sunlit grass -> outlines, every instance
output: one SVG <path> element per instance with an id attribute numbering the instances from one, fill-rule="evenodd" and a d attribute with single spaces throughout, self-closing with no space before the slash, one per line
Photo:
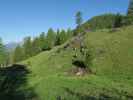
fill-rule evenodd
<path id="1" fill-rule="evenodd" d="M 83 77 L 73 76 L 68 74 L 68 72 L 72 67 L 72 60 L 73 52 L 71 49 L 65 50 L 61 50 L 58 54 L 56 51 L 61 47 L 57 47 L 50 51 L 43 52 L 36 56 L 31 58 L 28 60 L 23 62 L 23 63 L 27 64 L 29 60 L 32 64 L 28 67 L 32 74 L 30 74 L 28 78 L 28 82 L 29 86 L 34 87 L 38 96 L 39 96 L 40 100 L 56 100 L 58 97 L 65 98 L 65 100 L 89 100 L 85 98 L 88 98 L 95 97 L 95 99 L 100 97 L 104 95 L 109 97 L 113 99 L 119 99 L 117 98 L 125 99 L 133 96 L 133 62 L 133 26 L 128 26 L 130 27 L 124 27 L 114 32 L 111 32 L 108 30 L 99 31 L 87 33 L 85 37 L 85 42 L 87 46 L 91 51 L 91 55 L 93 56 L 91 69 L 96 72 L 96 75 L 87 75 Z"/>

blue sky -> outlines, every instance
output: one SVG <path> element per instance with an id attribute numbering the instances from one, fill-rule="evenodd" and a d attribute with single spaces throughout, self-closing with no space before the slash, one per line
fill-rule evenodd
<path id="1" fill-rule="evenodd" d="M 0 0 L 0 36 L 3 39 L 4 43 L 13 42 L 18 42 L 22 40 L 25 36 L 29 36 L 33 37 L 38 35 L 42 32 L 47 32 L 47 30 L 51 27 L 54 29 L 60 28 L 64 28 L 65 29 L 71 27 L 69 28 L 74 28 L 75 26 L 75 20 L 74 16 L 77 11 L 82 10 L 84 22 L 93 16 L 105 13 L 114 13 L 119 12 L 125 14 L 128 6 L 128 0 Z"/>

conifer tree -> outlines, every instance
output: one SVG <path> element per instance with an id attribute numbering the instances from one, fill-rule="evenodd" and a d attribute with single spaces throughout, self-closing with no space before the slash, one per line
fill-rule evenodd
<path id="1" fill-rule="evenodd" d="M 55 43 L 56 36 L 55 33 L 51 27 L 48 31 L 47 36 L 47 49 L 50 49 L 54 47 Z"/>
<path id="2" fill-rule="evenodd" d="M 56 40 L 55 45 L 60 45 L 60 31 L 61 30 L 57 29 L 56 36 Z"/>
<path id="3" fill-rule="evenodd" d="M 5 47 L 2 42 L 2 39 L 0 37 L 0 65 L 6 64 L 7 56 L 6 50 Z"/>
<path id="4" fill-rule="evenodd" d="M 62 43 L 66 42 L 67 38 L 67 34 L 66 34 L 65 30 L 62 30 L 60 33 L 60 38 L 59 36 L 60 44 L 64 44 Z"/>
<path id="5" fill-rule="evenodd" d="M 24 58 L 24 53 L 23 49 L 19 44 L 15 49 L 13 55 L 13 63 L 15 63 L 23 60 Z"/>
<path id="6" fill-rule="evenodd" d="M 76 16 L 76 21 L 77 27 L 80 27 L 82 23 L 82 13 L 79 11 L 77 12 L 75 18 Z"/>
<path id="7" fill-rule="evenodd" d="M 45 34 L 46 33 L 42 32 L 39 37 L 39 42 L 38 40 L 39 44 L 38 44 L 40 48 L 40 50 L 43 50 L 45 48 L 45 44 L 46 40 L 44 39 L 46 39 Z M 36 41 L 37 41 L 37 40 L 36 39 Z"/>
<path id="8" fill-rule="evenodd" d="M 41 52 L 42 48 L 41 50 L 41 46 L 42 46 L 40 42 L 40 38 L 36 37 L 36 39 L 35 37 L 32 43 L 32 47 L 33 51 L 32 52 L 32 56 L 33 56 Z M 41 42 L 42 42 L 42 41 L 41 40 Z"/>
<path id="9" fill-rule="evenodd" d="M 70 39 L 73 35 L 73 33 L 71 29 L 69 27 L 67 30 L 67 39 Z"/>
<path id="10" fill-rule="evenodd" d="M 75 31 L 74 30 L 74 35 L 80 34 L 83 33 L 83 30 L 81 25 L 83 21 L 82 17 L 82 13 L 79 11 L 77 12 L 75 18 L 76 16 L 76 21 L 77 27 Z"/>
<path id="11" fill-rule="evenodd" d="M 32 46 L 31 37 L 26 37 L 24 40 L 24 44 L 23 45 L 25 58 L 31 57 L 34 51 L 32 48 Z"/>
<path id="12" fill-rule="evenodd" d="M 122 14 L 121 16 L 118 12 L 115 17 L 114 23 L 113 27 L 116 28 L 120 27 L 121 25 L 122 27 L 122 21 L 123 19 Z"/>
<path id="13" fill-rule="evenodd" d="M 127 12 L 127 16 L 125 18 L 124 23 L 125 25 L 129 25 L 133 24 L 133 0 L 130 0 L 129 3 L 128 11 Z"/>
<path id="14" fill-rule="evenodd" d="M 133 0 L 130 0 L 129 3 L 128 11 L 127 14 L 128 16 L 132 16 L 133 18 Z"/>

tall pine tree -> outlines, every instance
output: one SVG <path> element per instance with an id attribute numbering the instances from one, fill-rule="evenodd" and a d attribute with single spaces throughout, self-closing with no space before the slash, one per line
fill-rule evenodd
<path id="1" fill-rule="evenodd" d="M 60 30 L 58 29 L 57 28 L 56 37 L 55 45 L 60 45 Z"/>
<path id="2" fill-rule="evenodd" d="M 60 38 L 59 36 L 60 42 L 60 44 L 64 44 L 62 43 L 66 42 L 67 38 L 67 34 L 66 34 L 65 30 L 62 30 L 60 33 Z"/>
<path id="3" fill-rule="evenodd" d="M 54 47 L 55 45 L 56 36 L 55 33 L 51 27 L 48 31 L 47 36 L 47 49 L 50 49 Z"/>
<path id="4" fill-rule="evenodd" d="M 39 37 L 39 46 L 41 51 L 44 50 L 45 50 L 45 45 L 46 39 L 45 34 L 46 33 L 42 32 Z"/>
<path id="5" fill-rule="evenodd" d="M 132 16 L 133 18 L 133 0 L 130 0 L 129 3 L 128 11 L 127 14 L 128 16 Z"/>
<path id="6" fill-rule="evenodd" d="M 68 39 L 72 38 L 73 34 L 73 32 L 69 27 L 67 30 L 67 39 Z"/>
<path id="7" fill-rule="evenodd" d="M 41 47 L 40 38 L 37 37 L 33 39 L 32 44 L 32 50 L 33 48 L 32 52 L 32 56 L 33 56 L 41 52 Z"/>
<path id="8" fill-rule="evenodd" d="M 16 63 L 23 60 L 24 58 L 24 53 L 23 49 L 19 44 L 15 49 L 13 53 L 13 62 L 11 63 Z"/>
<path id="9" fill-rule="evenodd" d="M 76 21 L 77 27 L 80 27 L 82 23 L 82 13 L 79 11 L 77 12 L 75 18 L 76 16 Z"/>
<path id="10" fill-rule="evenodd" d="M 129 25 L 133 24 L 133 0 L 130 0 L 129 3 L 128 11 L 127 12 L 127 16 L 125 18 L 124 23 L 125 25 Z"/>
<path id="11" fill-rule="evenodd" d="M 2 42 L 2 39 L 0 37 L 0 66 L 2 66 L 6 64 L 7 56 L 5 47 Z"/>
<path id="12" fill-rule="evenodd" d="M 82 14 L 79 10 L 76 14 L 75 18 L 76 18 L 77 29 L 74 31 L 74 35 L 76 35 L 84 32 L 83 31 L 83 30 L 81 26 L 83 21 L 82 16 Z"/>
<path id="13" fill-rule="evenodd" d="M 117 28 L 122 26 L 123 16 L 118 13 L 115 15 L 115 16 L 113 28 Z"/>
<path id="14" fill-rule="evenodd" d="M 31 57 L 34 51 L 32 48 L 32 46 L 31 37 L 26 37 L 24 40 L 23 49 L 24 47 L 24 53 L 25 57 L 24 55 L 25 58 Z"/>

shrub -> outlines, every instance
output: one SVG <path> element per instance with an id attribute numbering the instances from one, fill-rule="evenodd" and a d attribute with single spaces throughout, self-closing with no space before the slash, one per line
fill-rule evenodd
<path id="1" fill-rule="evenodd" d="M 78 50 L 76 49 L 75 51 L 75 55 L 73 57 L 72 63 L 78 67 L 85 68 L 89 68 L 89 67 L 91 64 L 91 56 L 88 49 L 84 48 L 79 49 Z"/>

